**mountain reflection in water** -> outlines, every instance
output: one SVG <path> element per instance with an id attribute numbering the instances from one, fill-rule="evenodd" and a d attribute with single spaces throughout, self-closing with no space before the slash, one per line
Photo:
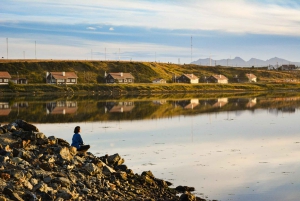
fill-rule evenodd
<path id="1" fill-rule="evenodd" d="M 295 112 L 295 110 L 300 104 L 300 97 L 295 96 L 291 97 L 275 97 L 267 98 L 263 96 L 257 97 L 247 97 L 231 98 L 227 97 L 213 98 L 204 98 L 198 97 L 175 99 L 133 99 L 113 99 L 103 100 L 98 97 L 90 97 L 86 98 L 82 97 L 64 98 L 60 98 L 51 100 L 40 98 L 38 101 L 32 98 L 25 101 L 14 98 L 0 101 L 0 121 L 5 122 L 13 121 L 18 118 L 33 122 L 45 123 L 64 122 L 72 122 L 128 120 L 135 120 L 159 118 L 165 118 L 174 117 L 182 115 L 194 115 L 204 113 L 215 113 L 229 111 L 238 111 L 245 110 L 254 111 L 258 109 L 266 109 L 272 112 Z"/>

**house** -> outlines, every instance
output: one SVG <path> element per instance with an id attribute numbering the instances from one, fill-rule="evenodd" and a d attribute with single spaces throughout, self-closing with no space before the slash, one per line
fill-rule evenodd
<path id="1" fill-rule="evenodd" d="M 296 66 L 293 64 L 289 64 L 287 65 L 283 65 L 278 68 L 280 70 L 296 70 Z"/>
<path id="2" fill-rule="evenodd" d="M 178 83 L 199 83 L 199 78 L 193 74 L 184 74 L 179 77 L 175 78 L 175 81 Z"/>
<path id="3" fill-rule="evenodd" d="M 11 78 L 11 75 L 6 71 L 1 71 L 0 74 L 0 85 L 8 85 L 9 82 Z"/>
<path id="4" fill-rule="evenodd" d="M 272 65 L 269 65 L 268 68 L 268 70 L 277 70 L 278 65 L 277 67 L 276 67 Z"/>
<path id="5" fill-rule="evenodd" d="M 12 78 L 11 81 L 12 82 L 16 84 L 28 84 L 28 82 L 26 78 Z"/>
<path id="6" fill-rule="evenodd" d="M 219 74 L 220 75 L 212 75 L 206 79 L 207 82 L 216 83 L 221 83 L 225 84 L 223 83 L 228 83 L 228 78 L 223 75 Z"/>
<path id="7" fill-rule="evenodd" d="M 248 73 L 250 74 L 246 74 L 247 79 L 248 77 L 248 82 L 257 82 L 257 78 L 254 74 Z"/>
<path id="8" fill-rule="evenodd" d="M 132 83 L 134 82 L 134 78 L 131 73 L 127 73 L 120 72 L 116 73 L 110 73 L 106 74 L 105 72 L 105 83 Z"/>
<path id="9" fill-rule="evenodd" d="M 156 84 L 166 83 L 166 80 L 165 80 L 161 78 L 156 78 L 158 79 L 154 79 L 152 82 Z"/>
<path id="10" fill-rule="evenodd" d="M 78 78 L 75 72 L 47 72 L 46 75 L 46 83 L 51 84 L 77 84 L 77 80 Z"/>

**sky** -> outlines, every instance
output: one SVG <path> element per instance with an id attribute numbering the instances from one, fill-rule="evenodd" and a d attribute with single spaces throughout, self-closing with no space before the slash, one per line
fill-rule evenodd
<path id="1" fill-rule="evenodd" d="M 275 57 L 282 58 L 294 62 L 299 62 L 300 44 L 300 0 L 164 0 L 62 0 L 58 1 L 48 0 L 1 0 L 0 13 L 0 59 L 55 59 L 78 60 L 111 60 L 168 62 L 181 64 L 205 58 L 220 59 L 229 59 L 238 56 L 247 61 L 253 58 L 265 60 Z"/>

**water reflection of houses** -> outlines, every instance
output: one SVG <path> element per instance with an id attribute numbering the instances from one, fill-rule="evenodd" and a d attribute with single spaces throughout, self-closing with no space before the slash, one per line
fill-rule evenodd
<path id="1" fill-rule="evenodd" d="M 246 105 L 247 108 L 251 108 L 256 105 L 257 102 L 255 101 L 257 101 L 256 98 L 252 98 L 250 99 L 249 99 L 248 103 Z"/>
<path id="2" fill-rule="evenodd" d="M 46 110 L 47 114 L 73 114 L 77 112 L 77 102 L 75 101 L 58 101 L 56 102 L 50 102 L 46 104 Z"/>
<path id="3" fill-rule="evenodd" d="M 134 107 L 134 102 L 128 101 L 130 102 L 106 102 L 105 109 L 105 113 L 109 112 L 112 113 L 117 113 L 130 112 L 135 106 Z"/>
<path id="4" fill-rule="evenodd" d="M 228 103 L 228 98 L 218 98 L 214 104 L 211 106 L 215 108 L 220 108 L 224 106 Z"/>
<path id="5" fill-rule="evenodd" d="M 153 103 L 157 105 L 162 105 L 166 103 L 168 101 L 164 100 L 154 100 Z"/>
<path id="6" fill-rule="evenodd" d="M 11 109 L 8 102 L 0 102 L 0 116 L 5 116 L 9 115 L 9 114 L 11 111 Z"/>
<path id="7" fill-rule="evenodd" d="M 17 114 L 19 114 L 20 111 L 23 111 L 27 109 L 29 105 L 28 102 L 15 102 L 14 104 L 13 102 L 12 109 L 17 110 Z"/>
<path id="8" fill-rule="evenodd" d="M 294 107 L 281 107 L 283 108 L 279 108 L 278 110 L 284 113 L 295 113 L 296 112 L 296 108 Z"/>
<path id="9" fill-rule="evenodd" d="M 214 108 L 220 108 L 227 104 L 228 102 L 228 98 L 220 98 L 216 99 L 211 99 L 203 100 L 201 101 L 201 105 L 206 106 L 210 106 Z"/>
<path id="10" fill-rule="evenodd" d="M 28 102 L 17 102 L 13 104 L 12 107 L 15 108 L 27 108 L 28 106 Z"/>
<path id="11" fill-rule="evenodd" d="M 197 99 L 189 99 L 191 100 L 186 100 L 176 101 L 176 103 L 175 104 L 180 106 L 185 109 L 192 109 L 198 106 L 199 104 L 199 100 Z"/>

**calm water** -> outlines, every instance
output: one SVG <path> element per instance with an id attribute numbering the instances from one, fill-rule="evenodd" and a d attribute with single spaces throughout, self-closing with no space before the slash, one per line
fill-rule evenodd
<path id="1" fill-rule="evenodd" d="M 300 194 L 299 189 L 300 185 L 299 174 L 300 162 L 300 134 L 299 115 L 300 98 L 296 96 L 281 96 L 269 98 L 261 96 L 257 97 L 225 98 L 200 98 L 195 97 L 187 99 L 150 99 L 146 101 L 136 100 L 104 100 L 84 98 L 80 99 L 38 100 L 11 100 L 8 105 L 9 113 L 1 116 L 2 119 L 29 118 L 43 132 L 48 136 L 54 135 L 65 139 L 71 142 L 74 127 L 80 125 L 82 129 L 82 136 L 86 144 L 90 144 L 92 153 L 99 156 L 118 153 L 125 159 L 125 164 L 136 173 L 148 170 L 152 171 L 156 177 L 172 182 L 174 187 L 181 185 L 195 186 L 197 195 L 204 198 L 222 200 L 271 200 L 299 200 Z M 62 123 L 56 123 L 58 118 Z"/>

